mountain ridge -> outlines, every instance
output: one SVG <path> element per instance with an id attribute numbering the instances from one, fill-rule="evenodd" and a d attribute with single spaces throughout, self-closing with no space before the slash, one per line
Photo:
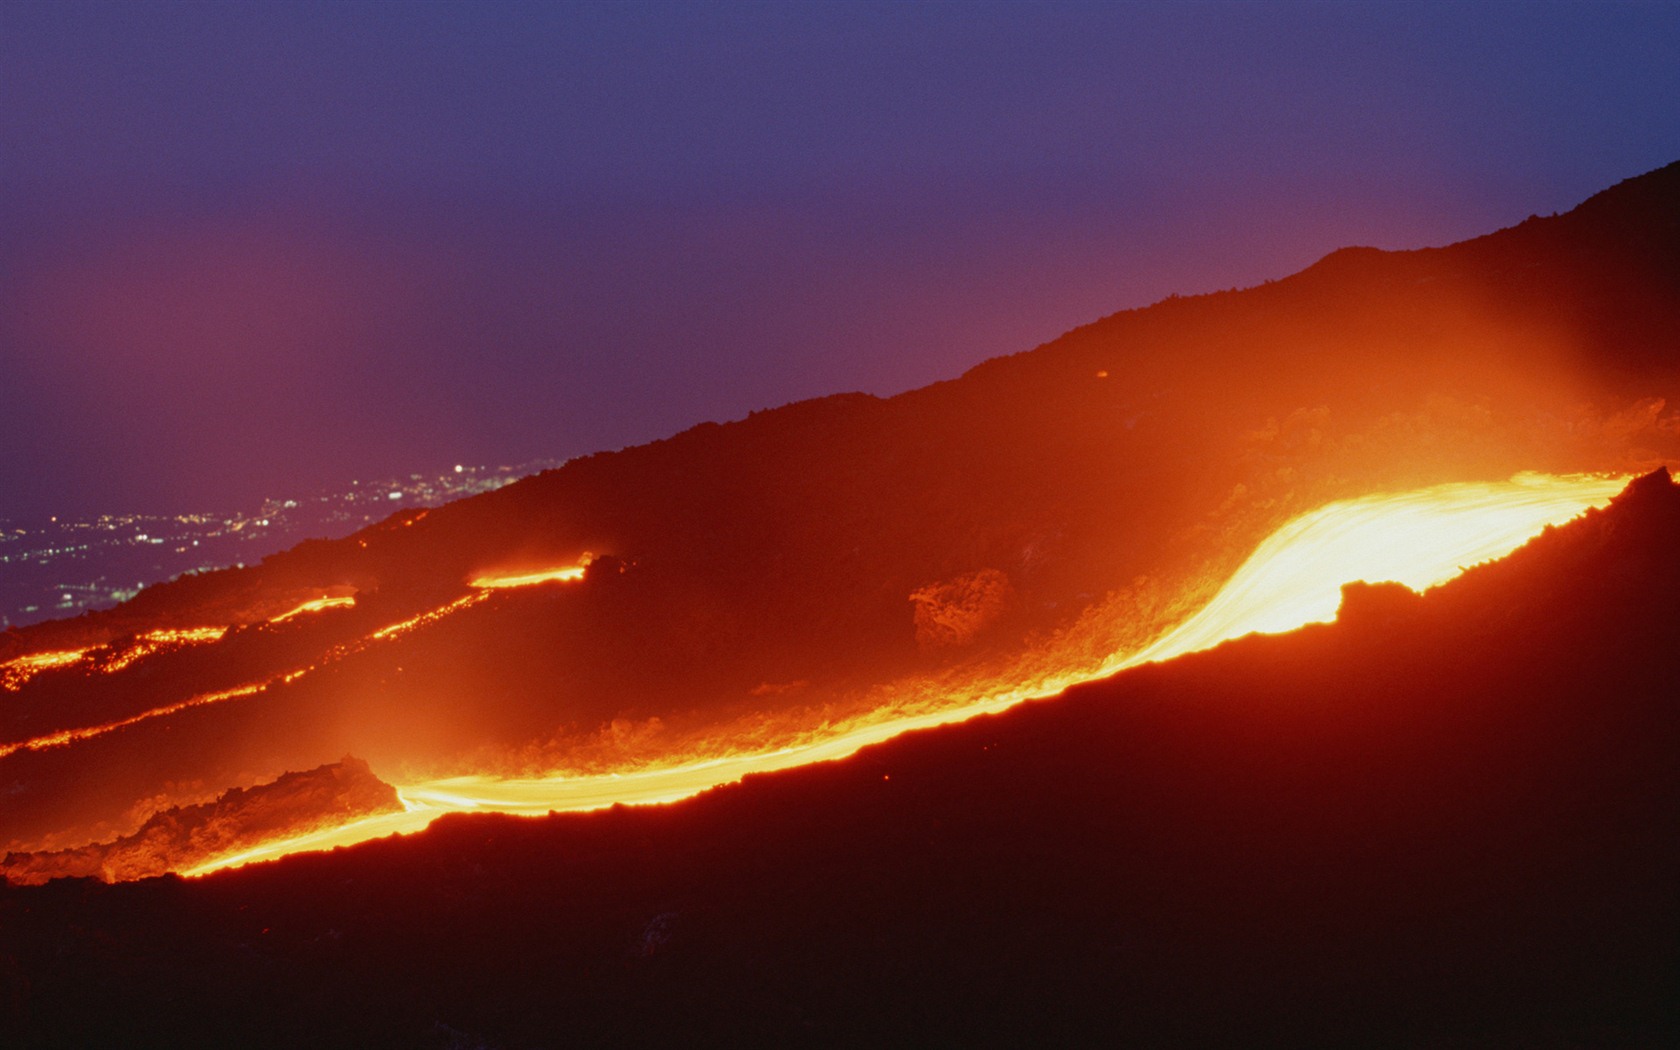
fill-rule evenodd
<path id="1" fill-rule="evenodd" d="M 659 442 L 587 457 L 471 500 L 397 515 L 343 540 L 309 542 L 252 567 L 153 587 L 115 611 L 0 635 L 0 656 L 117 646 L 161 628 L 239 628 L 106 676 L 82 659 L 36 673 L 0 711 L 0 748 L 239 687 L 256 691 L 72 745 L 0 754 L 0 773 L 20 786 L 0 819 L 0 845 L 32 850 L 76 827 L 83 842 L 132 832 L 145 802 L 173 790 L 186 803 L 356 753 L 381 770 L 562 769 L 606 755 L 628 725 L 669 754 L 704 747 L 762 717 L 766 734 L 841 721 L 939 679 L 1006 681 L 1072 637 L 1085 655 L 1138 648 L 1196 606 L 1286 519 L 1336 499 L 1530 471 L 1635 473 L 1680 460 L 1680 229 L 1667 220 L 1680 200 L 1680 165 L 1670 165 L 1595 196 L 1593 206 L 1439 249 L 1343 256 L 1271 284 L 1124 312 L 952 379 L 890 398 L 841 394 L 691 429 Z M 976 580 L 994 581 L 985 608 L 943 641 L 917 626 L 928 595 L 960 595 Z M 481 573 L 575 566 L 588 552 L 604 566 L 572 584 L 481 594 L 469 582 Z M 281 625 L 265 620 L 308 596 L 354 592 L 356 605 Z"/>
<path id="2" fill-rule="evenodd" d="M 1390 281 L 1417 280 L 1416 271 L 1438 260 L 1463 257 L 1494 262 L 1546 236 L 1579 250 L 1595 252 L 1609 240 L 1618 255 L 1647 255 L 1666 264 L 1667 292 L 1680 286 L 1680 167 L 1680 160 L 1596 193 L 1569 212 L 1545 218 L 1535 217 L 1513 226 L 1445 246 L 1403 250 L 1350 247 L 1337 249 L 1296 274 L 1247 288 L 1166 299 L 1149 306 L 1121 311 L 1079 326 L 1040 346 L 977 364 L 958 377 L 889 398 L 857 393 L 836 394 L 755 412 L 728 424 L 699 423 L 667 438 L 628 448 L 583 456 L 558 471 L 546 471 L 523 480 L 504 493 L 489 493 L 468 502 L 479 508 L 516 504 L 561 472 L 582 473 L 603 457 L 610 461 L 648 449 L 693 445 L 721 430 L 739 433 L 773 422 L 808 426 L 828 415 L 834 405 L 844 404 L 859 412 L 906 399 L 921 400 L 974 377 L 983 377 L 1006 366 L 1001 363 L 1049 359 L 1099 333 L 1113 341 L 1112 328 L 1123 319 L 1155 318 L 1215 302 L 1228 309 L 1241 297 L 1271 296 L 1378 266 Z M 404 511 L 343 541 L 311 541 L 312 547 L 327 542 L 344 549 L 356 540 L 389 532 L 392 522 L 414 519 L 416 512 Z M 164 603 L 171 590 L 188 590 L 181 582 L 144 595 L 141 604 Z M 223 571 L 255 577 L 259 568 Z M 229 578 L 218 572 L 211 575 L 219 585 Z M 29 633 L 15 629 L 6 633 L 20 639 Z M 95 614 L 86 618 L 96 623 L 110 614 Z M 1443 275 L 1431 272 L 1422 276 L 1436 281 Z M 13 640 L 12 652 L 28 650 Z"/>

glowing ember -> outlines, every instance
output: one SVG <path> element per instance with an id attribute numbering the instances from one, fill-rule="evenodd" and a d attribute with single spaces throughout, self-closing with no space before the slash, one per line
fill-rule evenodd
<path id="1" fill-rule="evenodd" d="M 1266 541 L 1204 609 L 1139 652 L 1114 654 L 1099 669 L 989 689 L 979 688 L 934 711 L 862 721 L 776 750 L 713 757 L 683 764 L 596 775 L 514 779 L 462 777 L 399 788 L 405 812 L 375 817 L 217 858 L 185 873 L 195 875 L 301 851 L 326 849 L 421 829 L 444 812 L 477 811 L 532 815 L 671 801 L 757 773 L 841 758 L 907 731 L 960 721 L 1061 692 L 1071 685 L 1144 663 L 1169 659 L 1253 632 L 1278 632 L 1334 617 L 1343 582 L 1396 580 L 1419 590 L 1445 581 L 1469 565 L 1505 555 L 1547 526 L 1566 521 L 1620 492 L 1627 479 L 1522 475 L 1506 483 L 1449 484 L 1406 493 L 1378 495 L 1334 503 L 1291 521 Z M 550 574 L 529 574 L 528 583 L 563 577 Z"/>

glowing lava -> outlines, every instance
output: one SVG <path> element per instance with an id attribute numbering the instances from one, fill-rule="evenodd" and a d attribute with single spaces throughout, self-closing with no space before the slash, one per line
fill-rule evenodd
<path id="1" fill-rule="evenodd" d="M 1564 523 L 1591 506 L 1602 506 L 1625 486 L 1629 478 L 1559 477 L 1522 473 L 1508 482 L 1448 484 L 1405 493 L 1373 496 L 1332 503 L 1291 521 L 1268 538 L 1206 607 L 1156 642 L 1112 669 L 1168 659 L 1250 633 L 1276 633 L 1335 618 L 1342 583 L 1395 581 L 1419 591 L 1447 581 L 1469 566 L 1504 556 L 1548 526 Z"/>
<path id="2" fill-rule="evenodd" d="M 270 619 L 270 623 L 278 624 L 299 616 L 339 607 L 352 607 L 356 604 L 354 596 L 323 596 L 323 597 L 304 602 L 296 607 Z"/>
<path id="3" fill-rule="evenodd" d="M 683 763 L 604 774 L 515 779 L 467 776 L 398 788 L 406 812 L 379 816 L 217 858 L 185 873 L 195 875 L 302 851 L 326 849 L 421 829 L 445 812 L 496 812 L 530 815 L 672 801 L 758 773 L 842 758 L 907 731 L 957 722 L 1058 693 L 1075 684 L 1145 663 L 1165 660 L 1255 632 L 1281 632 L 1334 617 L 1343 582 L 1396 580 L 1419 590 L 1446 581 L 1468 566 L 1505 555 L 1545 528 L 1607 503 L 1629 479 L 1522 475 L 1503 483 L 1460 483 L 1331 503 L 1284 525 L 1257 550 L 1205 608 L 1140 651 L 1114 654 L 1094 671 L 1071 672 L 1026 683 L 984 686 L 950 697 L 948 705 L 911 715 L 883 715 L 813 734 L 784 748 L 694 759 Z M 577 569 L 475 580 L 475 587 L 518 586 L 562 578 Z"/>
<path id="4" fill-rule="evenodd" d="M 167 717 L 186 710 L 254 695 L 279 678 L 229 689 L 195 695 L 187 699 L 144 711 L 128 717 L 97 725 L 60 730 L 26 740 L 0 744 L 0 759 L 23 750 L 37 751 L 66 746 L 153 719 Z"/>
<path id="5" fill-rule="evenodd" d="M 449 603 L 378 630 L 365 637 L 331 648 L 318 663 L 275 674 L 232 688 L 198 694 L 182 700 L 149 709 L 130 716 L 95 725 L 63 729 L 24 740 L 0 743 L 0 759 L 20 751 L 38 751 L 62 747 L 186 710 L 252 696 L 277 683 L 291 683 L 324 666 L 366 649 L 369 645 L 422 628 L 485 599 L 487 591 L 465 595 Z M 99 670 L 106 674 L 155 651 L 165 640 L 180 645 L 220 639 L 226 628 L 195 628 L 182 631 L 155 631 L 136 640 L 135 645 Z M 13 664 L 25 668 L 17 674 L 34 675 L 48 668 L 67 665 L 84 657 L 87 651 L 49 653 L 19 658 L 0 666 L 0 674 L 10 674 Z M 0 678 L 8 689 L 15 689 L 8 678 Z M 339 599 L 321 599 L 338 605 Z M 36 664 L 23 664 L 34 659 Z"/>
<path id="6" fill-rule="evenodd" d="M 487 595 L 481 592 L 460 597 L 445 605 L 419 614 L 401 622 L 379 629 L 367 637 L 369 641 L 401 636 L 439 621 L 484 599 Z M 351 651 L 361 646 L 354 645 L 339 648 L 345 652 Z M 339 650 L 335 650 L 334 655 L 340 655 Z"/>
<path id="7" fill-rule="evenodd" d="M 69 665 L 81 659 L 87 651 L 86 649 L 33 653 L 0 663 L 0 690 L 17 691 L 28 681 L 45 670 Z"/>
<path id="8" fill-rule="evenodd" d="M 583 579 L 588 561 L 576 565 L 517 573 L 480 575 L 471 581 L 471 586 L 480 589 L 499 589 L 523 587 L 550 582 L 567 582 Z"/>
<path id="9" fill-rule="evenodd" d="M 17 692 L 32 678 L 47 670 L 73 665 L 95 654 L 89 671 L 104 674 L 115 674 L 134 663 L 158 652 L 217 641 L 226 633 L 226 628 L 201 627 L 178 629 L 158 629 L 135 637 L 125 643 L 84 649 L 46 652 L 31 654 L 0 663 L 0 689 Z"/>

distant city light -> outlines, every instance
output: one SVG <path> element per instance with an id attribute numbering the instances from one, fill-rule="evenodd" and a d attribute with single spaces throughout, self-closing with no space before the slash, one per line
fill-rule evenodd
<path id="1" fill-rule="evenodd" d="M 342 488 L 301 498 L 268 498 L 255 513 L 180 512 L 163 515 L 105 513 L 83 521 L 55 516 L 47 527 L 29 530 L 8 522 L 0 531 L 6 550 L 0 560 L 0 629 L 120 604 L 136 596 L 145 581 L 128 588 L 111 580 L 150 576 L 153 583 L 225 567 L 242 567 L 256 555 L 280 550 L 306 537 L 334 538 L 387 516 L 392 501 L 432 506 L 500 488 L 522 475 L 562 466 L 564 461 L 542 460 L 492 472 L 454 463 L 435 475 L 412 474 L 361 483 L 359 479 Z"/>

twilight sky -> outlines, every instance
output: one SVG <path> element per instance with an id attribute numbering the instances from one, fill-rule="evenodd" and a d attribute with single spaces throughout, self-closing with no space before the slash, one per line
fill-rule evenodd
<path id="1" fill-rule="evenodd" d="M 0 517 L 124 510 L 232 509 L 376 475 L 584 454 L 815 395 L 858 389 L 887 394 L 955 375 L 985 358 L 1026 349 L 1116 309 L 1285 276 L 1341 245 L 1439 245 L 1568 207 L 1612 183 L 1680 158 L 1680 4 L 1043 3 L 39 4 L 18 1 L 0 7 Z"/>

